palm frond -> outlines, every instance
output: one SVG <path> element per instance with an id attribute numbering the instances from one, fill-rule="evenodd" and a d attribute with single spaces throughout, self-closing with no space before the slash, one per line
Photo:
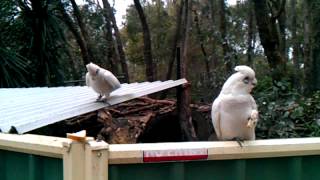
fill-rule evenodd
<path id="1" fill-rule="evenodd" d="M 24 87 L 29 85 L 26 78 L 29 72 L 28 71 L 29 67 L 28 69 L 29 64 L 27 59 L 14 52 L 9 50 L 5 48 L 0 48 L 0 70 L 1 68 L 0 75 L 0 87 L 5 88 L 20 87 Z"/>

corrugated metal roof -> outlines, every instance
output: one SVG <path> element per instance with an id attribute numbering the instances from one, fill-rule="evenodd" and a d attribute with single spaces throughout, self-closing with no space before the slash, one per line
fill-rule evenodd
<path id="1" fill-rule="evenodd" d="M 108 104 L 100 102 L 96 102 L 97 94 L 90 88 L 86 86 L 73 86 L 71 87 L 52 87 L 48 88 L 44 87 L 40 88 L 16 88 L 0 89 L 0 128 L 1 132 L 16 132 L 20 134 L 57 122 L 73 117 L 100 109 L 109 106 Z M 120 88 L 113 92 L 108 100 L 109 105 L 113 105 L 139 97 L 157 92 L 183 84 L 187 82 L 184 78 L 178 80 L 158 81 L 126 84 L 122 84 Z"/>

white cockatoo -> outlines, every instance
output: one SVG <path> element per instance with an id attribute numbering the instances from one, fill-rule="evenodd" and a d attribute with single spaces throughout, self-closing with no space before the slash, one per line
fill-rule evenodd
<path id="1" fill-rule="evenodd" d="M 218 97 L 213 102 L 211 115 L 213 124 L 218 140 L 235 140 L 242 146 L 241 142 L 244 140 L 255 140 L 255 127 L 258 120 L 258 112 L 256 103 L 254 99 L 250 93 L 257 83 L 254 70 L 249 67 L 244 65 L 234 67 L 237 72 L 231 75 L 224 84 L 220 93 Z"/>
<path id="2" fill-rule="evenodd" d="M 86 85 L 90 87 L 96 92 L 100 95 L 99 96 L 97 100 L 98 101 L 102 100 L 103 95 L 105 97 L 104 101 L 105 100 L 109 97 L 111 92 L 119 88 L 120 88 L 121 85 L 118 79 L 109 71 L 104 69 L 93 63 L 90 63 L 86 65 L 87 71 L 86 76 Z"/>

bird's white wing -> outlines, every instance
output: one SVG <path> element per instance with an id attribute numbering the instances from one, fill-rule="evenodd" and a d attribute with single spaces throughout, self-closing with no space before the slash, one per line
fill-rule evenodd
<path id="1" fill-rule="evenodd" d="M 221 118 L 220 113 L 220 103 L 219 96 L 214 102 L 212 106 L 212 109 L 211 113 L 212 121 L 215 131 L 217 138 L 220 139 L 222 134 L 221 135 L 220 119 L 221 121 L 220 116 Z"/>
<path id="2" fill-rule="evenodd" d="M 90 87 L 90 73 L 88 71 L 86 74 L 86 85 Z"/>
<path id="3" fill-rule="evenodd" d="M 252 109 L 250 117 L 250 119 L 252 119 L 257 122 L 259 118 L 259 114 L 258 110 L 257 105 L 253 97 L 251 95 L 251 103 Z"/>
<path id="4" fill-rule="evenodd" d="M 253 97 L 251 95 L 250 97 L 251 105 L 254 110 L 257 110 L 257 105 Z"/>
<path id="5" fill-rule="evenodd" d="M 109 84 L 113 91 L 114 90 L 120 88 L 120 86 L 121 86 L 119 81 L 111 72 L 106 70 L 106 71 L 103 75 L 105 76 L 103 77 L 105 81 Z"/>

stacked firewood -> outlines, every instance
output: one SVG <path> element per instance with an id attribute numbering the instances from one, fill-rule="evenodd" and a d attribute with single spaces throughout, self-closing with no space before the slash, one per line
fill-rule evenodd
<path id="1" fill-rule="evenodd" d="M 172 142 L 181 141 L 180 123 L 176 111 L 176 100 L 172 99 L 158 100 L 147 97 L 136 98 L 136 99 L 113 106 L 93 112 L 69 119 L 63 122 L 54 125 L 49 128 L 54 134 L 49 134 L 51 135 L 64 137 L 68 133 L 77 132 L 82 130 L 86 130 L 88 136 L 94 137 L 99 140 L 103 140 L 111 144 L 123 144 L 145 142 Z M 208 138 L 211 133 L 212 128 L 210 114 L 211 108 L 211 104 L 190 104 L 192 118 L 198 140 L 208 140 Z"/>
<path id="2" fill-rule="evenodd" d="M 110 108 L 103 109 L 98 111 L 98 121 L 104 125 L 104 126 L 98 134 L 97 138 L 105 141 L 112 144 L 135 143 L 137 142 L 137 139 L 145 129 L 148 123 L 157 116 L 163 114 L 172 113 L 176 108 L 176 100 L 157 100 L 146 97 L 142 97 L 131 101 L 114 106 Z"/>

